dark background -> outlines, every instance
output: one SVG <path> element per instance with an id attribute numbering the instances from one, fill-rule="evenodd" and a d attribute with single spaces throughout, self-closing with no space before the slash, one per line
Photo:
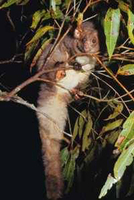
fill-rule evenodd
<path id="1" fill-rule="evenodd" d="M 35 112 L 29 109 L 24 106 L 14 103 L 10 102 L 0 102 L 0 184 L 0 199 L 6 200 L 10 199 L 19 200 L 45 200 L 45 181 L 43 166 L 41 156 L 41 144 L 38 132 L 38 126 L 36 118 Z M 14 30 L 11 24 L 8 19 L 7 15 L 8 9 L 0 10 L 0 61 L 5 60 L 9 60 L 17 53 L 24 53 L 25 45 L 26 41 L 20 45 L 19 41 L 31 22 L 31 19 L 27 19 L 23 18 L 22 21 L 20 20 L 22 15 L 22 7 L 18 7 L 12 6 L 10 11 L 10 15 L 17 30 Z M 0 64 L 0 89 L 4 91 L 9 91 L 26 79 L 31 75 L 27 66 L 23 64 L 19 63 L 11 63 L 7 64 Z M 20 95 L 31 102 L 35 103 L 37 93 L 35 83 L 22 91 Z M 25 10 L 25 14 L 31 14 L 37 9 L 37 5 L 35 1 L 31 10 L 31 4 L 27 5 Z M 22 60 L 23 55 L 17 59 Z M 28 33 L 30 38 L 31 33 Z"/>

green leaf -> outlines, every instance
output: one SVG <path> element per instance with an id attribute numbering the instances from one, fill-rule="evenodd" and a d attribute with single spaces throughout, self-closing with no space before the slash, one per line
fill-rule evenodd
<path id="1" fill-rule="evenodd" d="M 71 156 L 63 171 L 64 180 L 68 181 L 67 182 L 67 187 L 66 192 L 67 194 L 72 186 L 74 178 L 75 164 L 75 160 L 73 156 Z"/>
<path id="2" fill-rule="evenodd" d="M 119 128 L 123 121 L 123 119 L 119 119 L 115 121 L 107 124 L 107 125 L 103 127 L 101 132 L 100 135 L 103 135 L 105 132 L 113 130 L 117 128 Z"/>
<path id="3" fill-rule="evenodd" d="M 119 33 L 120 21 L 120 11 L 119 9 L 115 9 L 109 8 L 109 9 L 106 14 L 104 21 L 104 30 L 106 38 L 106 43 L 109 56 L 109 61 L 111 58 L 111 57 L 113 54 L 116 44 Z"/>
<path id="4" fill-rule="evenodd" d="M 71 153 L 69 159 L 68 159 L 66 164 L 63 170 L 63 174 L 64 178 L 67 182 L 67 187 L 66 192 L 67 194 L 72 186 L 74 178 L 74 173 L 76 164 L 76 160 L 79 154 L 79 147 L 77 146 L 76 145 L 75 149 L 70 152 Z"/>
<path id="5" fill-rule="evenodd" d="M 134 32 L 133 34 L 134 28 L 134 15 L 129 9 L 128 11 L 128 20 L 127 24 L 128 34 L 131 41 L 134 46 Z"/>
<path id="6" fill-rule="evenodd" d="M 0 5 L 0 9 L 9 7 L 9 6 L 13 5 L 13 4 L 18 2 L 18 0 L 9 0 L 6 2 L 1 6 Z"/>
<path id="7" fill-rule="evenodd" d="M 30 28 L 33 29 L 35 29 L 37 26 L 42 17 L 45 16 L 46 12 L 44 9 L 43 10 L 39 10 L 34 13 L 32 19 L 32 24 Z"/>
<path id="8" fill-rule="evenodd" d="M 134 75 L 134 64 L 128 64 L 126 65 L 122 66 L 124 67 L 119 68 L 118 72 L 117 70 L 117 75 L 124 75 L 125 76 Z"/>
<path id="9" fill-rule="evenodd" d="M 27 63 L 28 59 L 29 61 L 35 51 L 37 47 L 39 42 L 33 42 L 31 45 L 26 47 L 24 59 Z"/>
<path id="10" fill-rule="evenodd" d="M 128 142 L 129 141 L 133 139 L 134 137 L 134 110 L 126 120 L 123 125 L 123 129 L 120 134 L 118 139 L 115 145 L 117 147 L 121 150 L 123 150 L 123 149 Z"/>
<path id="11" fill-rule="evenodd" d="M 78 134 L 79 134 L 79 138 L 81 138 L 83 132 L 83 128 L 85 124 L 87 116 L 87 112 L 88 111 L 84 110 L 80 113 L 80 115 L 76 120 L 73 132 L 72 142 L 73 142 Z"/>
<path id="12" fill-rule="evenodd" d="M 31 0 L 18 0 L 16 4 L 18 5 L 22 5 L 20 6 L 25 5 Z"/>
<path id="13" fill-rule="evenodd" d="M 72 140 L 72 144 L 78 134 L 79 126 L 78 127 L 78 122 L 79 118 L 77 118 L 75 124 L 73 132 Z"/>
<path id="14" fill-rule="evenodd" d="M 68 161 L 70 154 L 67 147 L 66 147 L 62 149 L 61 152 L 61 158 L 62 166 L 66 165 Z"/>
<path id="15" fill-rule="evenodd" d="M 130 8 L 130 5 L 121 0 L 115 0 L 119 3 L 118 6 L 123 12 L 127 13 L 129 8 Z"/>
<path id="16" fill-rule="evenodd" d="M 134 143 L 132 144 L 127 148 L 129 149 L 125 149 L 119 157 L 115 164 L 114 169 L 114 179 L 110 174 L 108 177 L 105 184 L 101 190 L 99 197 L 100 198 L 101 198 L 107 194 L 108 190 L 112 188 L 113 184 L 114 184 L 121 179 L 125 171 L 127 166 L 128 166 L 133 162 L 134 152 Z"/>
<path id="17" fill-rule="evenodd" d="M 50 0 L 50 8 L 52 8 L 55 13 L 56 10 L 56 0 Z"/>
<path id="18" fill-rule="evenodd" d="M 49 10 L 44 14 L 44 15 L 42 19 L 42 22 L 44 22 L 44 21 L 52 18 Z"/>
<path id="19" fill-rule="evenodd" d="M 111 134 L 106 135 L 105 139 L 107 140 L 107 142 L 113 145 L 116 141 L 121 131 L 122 130 L 116 130 L 118 131 L 113 131 L 109 133 Z M 103 141 L 105 142 L 105 140 Z"/>
<path id="20" fill-rule="evenodd" d="M 62 4 L 63 7 L 68 8 L 71 3 L 71 0 L 65 0 Z"/>
<path id="21" fill-rule="evenodd" d="M 83 13 L 79 13 L 77 19 L 76 18 L 78 28 L 80 25 L 81 27 L 81 25 L 83 21 Z"/>
<path id="22" fill-rule="evenodd" d="M 110 120 L 116 118 L 120 113 L 121 115 L 121 113 L 123 110 L 123 105 L 124 104 L 120 103 L 116 105 L 114 110 L 112 114 L 111 113 L 107 119 L 104 120 Z"/>
<path id="23" fill-rule="evenodd" d="M 96 154 L 95 153 L 97 147 L 97 143 L 96 142 L 92 142 L 92 145 L 89 147 L 91 147 L 88 152 L 84 160 L 85 163 L 88 167 L 89 165 L 93 160 L 94 159 Z"/>
<path id="24" fill-rule="evenodd" d="M 116 179 L 111 176 L 111 174 L 109 174 L 104 186 L 102 188 L 100 193 L 99 198 L 100 199 L 106 195 L 109 189 L 110 190 L 112 188 L 113 184 L 114 184 L 118 181 Z"/>
<path id="25" fill-rule="evenodd" d="M 55 13 L 53 17 L 56 19 L 62 19 L 63 18 L 63 14 L 60 8 L 59 9 L 59 5 L 58 7 L 57 5 Z"/>
<path id="26" fill-rule="evenodd" d="M 85 129 L 83 134 L 82 145 L 82 151 L 85 151 L 87 148 L 88 150 L 88 148 L 92 141 L 90 137 L 89 139 L 89 136 L 91 132 L 93 124 L 91 117 L 89 113 L 90 112 L 87 112 L 88 116 L 88 120 L 85 126 Z"/>
<path id="27" fill-rule="evenodd" d="M 31 65 L 30 66 L 31 70 L 33 66 L 35 66 L 37 61 L 41 55 L 43 51 L 46 47 L 49 43 L 50 45 L 51 40 L 52 41 L 51 37 L 50 39 L 44 41 L 42 46 L 41 47 L 37 52 L 33 59 Z"/>
<path id="28" fill-rule="evenodd" d="M 86 123 L 87 116 L 87 112 L 88 111 L 84 110 L 81 112 L 81 116 L 80 114 L 78 122 L 79 128 L 78 132 L 79 130 L 79 138 L 83 137 L 82 136 L 83 131 L 85 123 Z"/>
<path id="29" fill-rule="evenodd" d="M 54 29 L 54 27 L 50 26 L 45 26 L 43 27 L 38 29 L 34 36 L 27 44 L 27 46 L 31 45 L 34 41 L 35 42 L 41 38 L 44 34 L 50 30 Z"/>
<path id="30" fill-rule="evenodd" d="M 56 5 L 61 5 L 62 1 L 60 0 L 54 0 L 56 1 Z"/>
<path id="31" fill-rule="evenodd" d="M 34 36 L 31 40 L 31 41 L 27 43 L 25 55 L 25 61 L 27 61 L 32 57 L 33 53 L 35 53 L 36 48 L 37 48 L 39 43 L 39 39 L 48 31 L 54 29 L 52 26 L 46 26 L 44 27 L 43 27 L 37 30 L 36 34 Z M 33 61 L 32 62 L 31 67 L 33 67 L 37 60 L 41 52 L 40 53 L 40 49 L 39 52 L 37 52 L 36 56 L 35 56 Z M 45 48 L 46 37 L 43 42 L 43 48 Z"/>
<path id="32" fill-rule="evenodd" d="M 114 177 L 118 180 L 120 180 L 122 177 L 125 171 L 127 166 L 128 166 L 133 162 L 134 152 L 134 143 L 132 144 L 126 149 L 122 152 L 115 164 L 114 169 Z"/>

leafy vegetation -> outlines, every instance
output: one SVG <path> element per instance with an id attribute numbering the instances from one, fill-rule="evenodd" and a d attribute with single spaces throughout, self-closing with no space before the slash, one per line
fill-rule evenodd
<path id="1" fill-rule="evenodd" d="M 134 73 L 134 2 L 130 0 L 91 0 L 87 1 L 75 0 L 52 0 L 50 1 L 40 0 L 32 10 L 31 8 L 33 4 L 30 0 L 9 0 L 5 2 L 0 1 L 0 12 L 3 10 L 8 13 L 8 18 L 13 30 L 17 32 L 17 27 L 23 22 L 20 20 L 16 23 L 17 16 L 13 16 L 12 10 L 16 9 L 24 12 L 20 17 L 26 18 L 24 23 L 28 24 L 21 36 L 17 41 L 16 49 L 16 53 L 13 58 L 7 61 L 0 61 L 0 65 L 14 62 L 18 62 L 18 58 L 20 51 L 24 56 L 20 61 L 31 67 L 28 70 L 34 71 L 37 61 L 43 50 L 54 38 L 54 47 L 74 23 L 79 23 L 80 21 L 93 19 L 97 25 L 100 36 L 100 40 L 101 50 L 99 55 L 95 55 L 98 65 L 96 70 L 92 74 L 89 83 L 83 87 L 83 98 L 77 101 L 72 101 L 69 107 L 70 115 L 61 153 L 63 174 L 66 184 L 65 194 L 71 194 L 75 190 L 77 186 L 84 199 L 90 199 L 91 194 L 93 196 L 92 200 L 104 197 L 107 199 L 120 199 L 134 196 L 134 160 L 133 162 L 134 153 L 134 87 L 133 79 Z M 0 93 L 0 101 L 11 100 L 25 105 L 36 110 L 31 103 L 25 102 L 16 94 L 31 83 L 38 81 L 38 76 L 35 74 L 30 78 L 16 86 L 13 90 L 6 92 L 4 91 Z M 128 182 L 125 173 L 129 173 L 129 186 L 125 190 L 125 186 Z M 25 9 L 30 11 L 25 13 Z M 124 189 L 123 197 L 121 193 Z M 128 172 L 128 168 L 132 169 Z M 122 186 L 118 187 L 119 183 Z"/>

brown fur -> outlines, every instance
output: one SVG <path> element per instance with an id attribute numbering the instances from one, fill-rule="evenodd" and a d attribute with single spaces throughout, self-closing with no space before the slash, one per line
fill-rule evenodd
<path id="1" fill-rule="evenodd" d="M 69 98 L 69 94 L 62 95 L 58 95 L 57 92 L 58 88 L 54 87 L 54 91 L 49 89 L 49 91 L 45 90 L 42 95 L 42 92 L 40 92 L 40 98 L 38 101 L 38 105 L 39 103 L 38 109 L 39 109 L 50 117 L 50 119 L 38 113 L 39 125 L 40 133 L 42 144 L 43 159 L 45 168 L 46 181 L 46 185 L 47 197 L 50 199 L 56 200 L 57 199 L 61 196 L 63 188 L 63 181 L 61 169 L 60 154 L 60 141 L 62 140 L 63 136 L 63 131 L 65 126 L 65 122 L 67 118 L 67 101 Z"/>
<path id="2" fill-rule="evenodd" d="M 50 79 L 48 80 L 56 81 L 59 85 L 49 84 L 44 84 L 46 83 L 41 84 L 41 88 L 39 93 L 38 104 L 38 108 L 41 112 L 45 113 L 44 115 L 38 112 L 37 116 L 39 120 L 39 128 L 42 145 L 43 158 L 45 169 L 46 183 L 46 187 L 47 195 L 48 199 L 56 200 L 61 197 L 63 190 L 63 181 L 61 169 L 60 152 L 60 143 L 63 137 L 63 132 L 66 124 L 67 116 L 67 106 L 71 97 L 70 92 L 79 85 L 87 81 L 91 70 L 95 65 L 95 60 L 91 57 L 85 69 L 83 65 L 84 73 L 78 70 L 74 70 L 73 67 L 69 70 L 67 64 L 65 65 L 66 69 L 65 69 L 64 73 L 58 72 L 52 72 L 44 75 L 43 77 Z M 64 39 L 55 50 L 51 58 L 47 64 L 48 68 L 55 68 L 56 62 L 67 62 L 68 58 L 71 56 L 72 52 L 75 53 L 77 48 L 79 52 L 81 48 L 85 52 L 84 48 L 88 49 L 81 45 L 87 45 L 92 45 L 91 38 L 91 32 L 93 35 L 93 37 L 97 38 L 97 43 L 93 46 L 89 48 L 89 53 L 95 52 L 99 50 L 98 38 L 97 37 L 97 32 L 90 23 L 86 23 L 83 27 L 83 35 L 78 39 L 71 37 L 67 35 Z M 49 45 L 47 50 L 44 51 L 38 62 L 39 71 L 43 64 L 46 59 L 50 49 L 52 45 Z M 88 41 L 87 43 L 82 43 L 83 39 L 85 37 L 84 42 Z M 84 36 L 84 31 L 86 32 L 86 35 Z M 60 77 L 59 75 L 63 75 Z M 90 32 L 90 34 L 87 33 Z"/>
<path id="3" fill-rule="evenodd" d="M 70 57 L 78 53 L 97 53 L 95 52 L 99 51 L 99 46 L 98 33 L 94 26 L 91 22 L 86 22 L 82 24 L 81 30 L 77 29 L 74 30 L 74 36 L 66 35 L 62 41 L 58 45 L 52 54 L 51 58 L 47 62 L 46 66 L 48 67 L 46 68 L 53 68 L 55 67 L 57 62 L 59 63 L 62 62 L 66 63 Z M 44 67 L 44 62 L 45 64 L 48 55 L 51 49 L 52 45 L 53 44 L 49 44 L 43 52 L 37 64 L 39 69 L 42 67 Z M 77 34 L 78 33 L 80 34 Z"/>

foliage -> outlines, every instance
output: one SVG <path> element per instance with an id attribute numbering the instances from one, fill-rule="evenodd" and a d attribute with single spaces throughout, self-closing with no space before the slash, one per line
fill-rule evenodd
<path id="1" fill-rule="evenodd" d="M 28 28 L 33 34 L 25 44 L 26 46 L 24 60 L 25 63 L 31 62 L 31 69 L 34 67 L 43 50 L 47 44 L 51 42 L 53 38 L 56 38 L 54 44 L 55 46 L 63 34 L 63 27 L 67 30 L 74 22 L 79 24 L 82 20 L 94 17 L 96 22 L 102 25 L 105 36 L 103 35 L 106 45 L 106 49 L 104 54 L 100 53 L 101 57 L 96 57 L 101 68 L 92 74 L 92 88 L 89 83 L 84 89 L 84 98 L 75 103 L 74 100 L 70 106 L 70 121 L 68 124 L 68 130 L 70 137 L 65 134 L 65 141 L 61 153 L 63 171 L 63 175 L 66 182 L 66 193 L 72 192 L 75 182 L 79 183 L 82 192 L 85 192 L 83 175 L 85 170 L 87 172 L 86 185 L 90 192 L 92 191 L 92 186 L 90 189 L 90 185 L 94 179 L 93 187 L 96 188 L 94 198 L 101 198 L 106 195 L 112 195 L 107 192 L 112 188 L 115 188 L 111 191 L 115 194 L 119 194 L 118 199 L 121 195 L 122 188 L 126 181 L 125 172 L 127 174 L 128 166 L 132 168 L 130 175 L 129 189 L 125 191 L 125 195 L 130 196 L 134 194 L 134 164 L 133 160 L 134 154 L 134 114 L 133 107 L 128 103 L 134 101 L 133 92 L 134 58 L 134 15 L 133 11 L 134 7 L 134 3 L 130 0 L 121 0 L 109 1 L 99 0 L 94 1 L 66 0 L 62 1 L 58 0 L 54 0 L 48 1 L 40 0 L 37 8 L 31 15 L 31 22 Z M 15 7 L 26 7 L 31 3 L 30 0 L 9 0 L 0 4 L 0 9 L 7 9 L 11 10 Z M 119 182 L 123 182 L 122 187 L 113 187 L 116 182 L 117 186 Z M 20 89 L 35 81 L 33 80 L 25 84 L 21 85 Z M 17 88 L 8 97 L 17 93 Z M 105 165 L 109 166 L 105 172 Z M 75 122 L 72 115 L 76 116 Z M 91 165 L 96 165 L 93 170 Z M 104 40 L 101 44 L 104 48 Z M 104 162 L 101 165 L 101 159 Z M 92 175 L 91 178 L 89 171 Z M 100 178 L 102 181 L 99 183 Z M 112 168 L 110 165 L 112 162 Z"/>

